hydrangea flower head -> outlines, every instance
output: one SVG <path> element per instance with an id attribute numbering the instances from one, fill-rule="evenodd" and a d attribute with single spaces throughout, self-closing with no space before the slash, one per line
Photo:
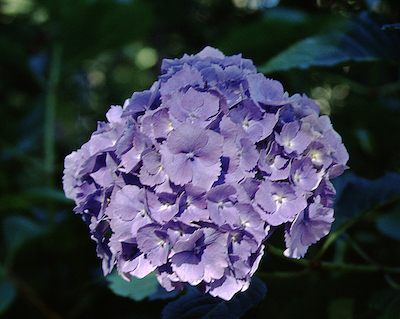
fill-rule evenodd
<path id="1" fill-rule="evenodd" d="M 121 276 L 128 280 L 133 276 L 141 278 L 154 271 L 160 284 L 167 290 L 182 289 L 185 283 L 198 287 L 203 292 L 228 300 L 237 292 L 246 290 L 263 254 L 263 244 L 273 228 L 283 224 L 285 228 L 286 257 L 302 258 L 309 246 L 328 234 L 333 218 L 333 198 L 335 191 L 329 180 L 339 175 L 347 168 L 348 155 L 339 135 L 334 131 L 328 117 L 319 115 L 319 106 L 306 96 L 297 94 L 291 96 L 285 92 L 281 83 L 258 73 L 251 60 L 245 59 L 240 55 L 226 56 L 217 49 L 207 47 L 197 54 L 162 61 L 160 77 L 149 90 L 134 93 L 122 106 L 112 106 L 106 115 L 107 123 L 100 123 L 88 142 L 66 157 L 63 181 L 65 195 L 76 202 L 75 212 L 81 214 L 97 244 L 97 254 L 103 261 L 103 270 L 106 275 L 116 268 Z"/>

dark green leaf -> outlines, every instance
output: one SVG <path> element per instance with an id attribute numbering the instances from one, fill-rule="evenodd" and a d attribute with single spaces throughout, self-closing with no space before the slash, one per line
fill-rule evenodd
<path id="1" fill-rule="evenodd" d="M 374 310 L 378 311 L 379 315 L 378 319 L 400 319 L 400 290 L 390 289 L 392 290 L 386 290 L 380 291 L 375 293 L 371 301 L 370 305 Z"/>
<path id="2" fill-rule="evenodd" d="M 256 65 L 262 63 L 271 58 L 292 44 L 300 40 L 318 33 L 323 28 L 339 18 L 330 14 L 325 14 L 320 12 L 313 14 L 300 10 L 284 7 L 277 7 L 272 9 L 266 10 L 262 17 L 257 19 L 253 19 L 251 23 L 240 25 L 231 29 L 218 44 L 218 48 L 227 54 L 229 53 L 236 54 L 239 52 L 253 60 Z"/>
<path id="3" fill-rule="evenodd" d="M 33 220 L 23 216 L 13 215 L 5 218 L 2 223 L 2 231 L 4 235 L 5 241 L 5 246 L 7 254 L 7 258 L 12 259 L 13 257 L 22 246 L 32 239 L 44 233 L 46 228 Z"/>
<path id="4" fill-rule="evenodd" d="M 0 314 L 1 314 L 6 311 L 11 304 L 14 300 L 16 296 L 16 290 L 12 282 L 5 280 L 0 280 Z"/>
<path id="5" fill-rule="evenodd" d="M 400 240 L 400 210 L 398 206 L 397 210 L 391 212 L 391 213 L 378 217 L 376 224 L 377 228 L 384 234 L 394 239 L 399 240 Z"/>
<path id="6" fill-rule="evenodd" d="M 397 24 L 386 24 L 382 26 L 382 30 L 391 30 L 400 29 L 400 23 L 395 23 Z"/>
<path id="7" fill-rule="evenodd" d="M 382 24 L 379 17 L 373 16 L 366 12 L 362 12 L 352 18 L 340 23 L 334 31 L 307 38 L 298 42 L 273 58 L 260 68 L 260 72 L 267 73 L 279 71 L 286 71 L 292 69 L 307 69 L 311 67 L 329 67 L 346 64 L 353 62 L 390 61 L 398 61 L 400 54 L 400 44 L 399 37 L 393 33 L 382 32 L 381 28 Z"/>
<path id="8" fill-rule="evenodd" d="M 394 173 L 388 173 L 376 180 L 370 180 L 357 176 L 351 172 L 347 172 L 334 180 L 332 180 L 337 192 L 335 207 L 335 216 L 336 220 L 333 225 L 334 228 L 341 224 L 346 220 L 354 218 L 364 211 L 376 205 L 381 204 L 394 196 L 400 194 L 400 174 Z"/>
<path id="9" fill-rule="evenodd" d="M 58 189 L 45 187 L 38 187 L 14 194 L 9 194 L 0 196 L 0 204 L 1 210 L 31 209 L 33 205 L 43 203 L 54 202 L 64 204 L 73 204 L 72 200 L 66 198 L 64 192 Z"/>
<path id="10" fill-rule="evenodd" d="M 178 319 L 187 318 L 216 319 L 220 318 L 229 319 L 233 319 L 240 318 L 251 306 L 256 304 L 264 298 L 266 293 L 266 285 L 259 279 L 253 276 L 251 284 L 248 290 L 234 295 L 232 299 L 228 301 L 213 297 L 207 294 L 202 296 L 196 289 L 191 289 L 188 293 L 167 305 L 164 309 L 162 315 L 162 319 Z"/>
<path id="11" fill-rule="evenodd" d="M 338 298 L 340 299 L 335 299 L 330 302 L 329 309 L 329 319 L 352 319 L 353 317 L 354 305 L 354 300 L 349 298 Z"/>
<path id="12" fill-rule="evenodd" d="M 61 0 L 57 1 L 47 0 L 39 0 L 39 3 L 46 7 L 49 12 L 50 18 L 57 26 L 55 32 L 60 31 L 56 35 L 63 48 L 63 58 L 69 61 L 83 61 L 81 59 L 92 58 L 107 50 L 113 50 L 125 44 L 141 39 L 148 34 L 154 20 L 152 7 L 150 2 L 141 1 L 87 0 Z"/>
<path id="13" fill-rule="evenodd" d="M 0 268 L 0 315 L 5 312 L 14 300 L 17 294 L 16 288 L 15 287 L 13 283 L 8 279 L 7 278 L 5 274 L 5 270 L 2 268 Z"/>

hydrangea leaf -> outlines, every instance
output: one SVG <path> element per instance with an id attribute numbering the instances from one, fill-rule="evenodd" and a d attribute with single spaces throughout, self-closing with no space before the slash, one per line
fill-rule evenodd
<path id="1" fill-rule="evenodd" d="M 20 210 L 29 209 L 35 204 L 45 202 L 56 202 L 62 204 L 69 204 L 73 203 L 70 199 L 66 198 L 63 191 L 53 188 L 49 188 L 45 187 L 43 188 L 34 188 L 23 191 L 16 194 L 7 194 L 0 196 L 0 205 L 3 210 Z"/>
<path id="2" fill-rule="evenodd" d="M 400 174 L 394 173 L 387 173 L 379 179 L 373 180 L 369 180 L 365 178 L 357 176 L 351 172 L 347 172 L 334 180 L 332 180 L 337 192 L 335 206 L 335 217 L 336 221 L 333 224 L 333 228 L 341 224 L 346 220 L 354 218 L 364 211 L 378 204 L 381 204 L 400 193 Z"/>
<path id="3" fill-rule="evenodd" d="M 8 308 L 14 300 L 17 294 L 14 284 L 10 281 L 6 280 L 1 280 L 0 278 L 0 314 L 4 313 Z"/>
<path id="4" fill-rule="evenodd" d="M 87 58 L 95 56 L 101 52 L 120 46 L 132 40 L 144 37 L 149 31 L 154 20 L 153 8 L 149 2 L 141 1 L 106 1 L 74 0 L 73 5 L 68 1 L 62 0 L 58 1 L 44 0 L 38 2 L 47 9 L 50 19 L 57 23 L 64 32 L 59 35 L 60 41 L 64 44 L 63 49 L 63 54 L 66 59 L 75 62 Z M 91 39 L 94 42 L 88 45 L 87 39 Z M 74 19 L 69 18 L 73 12 Z M 74 43 L 74 46 L 68 45 L 68 43 Z M 99 25 L 98 21 L 104 22 Z"/>
<path id="5" fill-rule="evenodd" d="M 394 24 L 386 24 L 382 26 L 382 30 L 391 30 L 400 29 L 400 23 L 396 23 Z"/>
<path id="6" fill-rule="evenodd" d="M 385 319 L 400 318 L 400 294 L 399 290 L 395 289 L 384 289 L 386 290 L 379 291 L 374 294 L 370 303 L 370 307 L 376 311 L 380 314 L 377 318 L 381 319 Z"/>
<path id="7" fill-rule="evenodd" d="M 4 219 L 2 223 L 2 231 L 4 235 L 7 254 L 7 257 L 10 261 L 20 248 L 22 246 L 30 240 L 44 233 L 46 228 L 35 221 L 29 218 L 22 216 L 9 216 Z"/>
<path id="8" fill-rule="evenodd" d="M 271 9 L 265 10 L 261 19 L 255 19 L 250 23 L 234 28 L 226 33 L 218 46 L 222 50 L 228 52 L 241 52 L 246 56 L 251 56 L 256 63 L 266 61 L 266 58 L 270 58 L 276 55 L 290 45 L 300 40 L 314 35 L 320 32 L 321 29 L 342 18 L 337 15 L 328 14 L 320 11 L 314 14 L 297 9 L 282 6 L 278 6 Z M 273 30 L 273 32 L 268 32 L 268 30 Z"/>
<path id="9" fill-rule="evenodd" d="M 381 30 L 383 24 L 378 16 L 373 16 L 366 12 L 362 12 L 352 18 L 338 24 L 337 29 L 333 31 L 306 38 L 296 43 L 270 60 L 264 65 L 260 67 L 260 71 L 267 74 L 272 72 L 281 71 L 286 71 L 292 69 L 307 69 L 311 67 L 330 67 L 342 64 L 353 62 L 392 61 L 397 60 L 400 53 L 400 42 L 398 38 L 395 34 Z"/>
<path id="10" fill-rule="evenodd" d="M 5 271 L 4 267 L 0 267 L 0 315 L 5 312 L 14 300 L 17 295 L 17 293 L 16 289 L 14 285 L 10 280 L 6 278 Z"/>
<path id="11" fill-rule="evenodd" d="M 397 209 L 392 211 L 389 213 L 379 217 L 376 223 L 377 228 L 384 234 L 396 240 L 400 240 L 400 207 L 398 206 L 397 205 Z"/>
<path id="12" fill-rule="evenodd" d="M 264 282 L 253 276 L 250 287 L 245 292 L 237 293 L 231 300 L 227 301 L 207 295 L 201 295 L 196 289 L 190 289 L 187 294 L 168 304 L 163 310 L 162 319 L 194 318 L 205 319 L 218 318 L 233 319 L 240 318 L 251 306 L 256 304 L 264 298 L 267 290 Z"/>
<path id="13" fill-rule="evenodd" d="M 159 284 L 156 277 L 155 273 L 153 272 L 141 279 L 135 278 L 137 277 L 132 277 L 130 282 L 123 279 L 117 272 L 114 272 L 109 275 L 106 278 L 109 284 L 109 288 L 116 294 L 121 296 L 130 298 L 136 301 L 140 301 L 148 297 L 149 300 L 173 298 L 177 295 L 178 291 L 168 292 L 163 288 Z"/>

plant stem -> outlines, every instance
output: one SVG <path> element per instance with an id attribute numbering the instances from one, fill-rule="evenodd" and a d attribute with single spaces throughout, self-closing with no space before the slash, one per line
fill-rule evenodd
<path id="1" fill-rule="evenodd" d="M 22 280 L 15 275 L 11 273 L 8 274 L 9 277 L 17 287 L 18 289 L 27 300 L 42 314 L 43 318 L 54 319 L 61 319 L 61 316 L 57 313 L 48 307 L 40 298 L 32 288 L 31 286 L 30 286 Z"/>
<path id="2" fill-rule="evenodd" d="M 261 279 L 268 279 L 272 278 L 277 279 L 275 278 L 283 279 L 287 279 L 299 277 L 307 274 L 310 273 L 311 269 L 307 268 L 304 269 L 299 271 L 285 272 L 256 272 L 255 276 L 256 276 Z"/>
<path id="3" fill-rule="evenodd" d="M 400 267 L 388 267 L 373 265 L 356 265 L 352 264 L 338 263 L 322 261 L 319 266 L 323 269 L 338 270 L 346 271 L 365 272 L 380 272 L 391 273 L 400 274 Z"/>
<path id="4" fill-rule="evenodd" d="M 354 218 L 345 222 L 339 226 L 339 228 L 329 234 L 324 243 L 324 244 L 318 254 L 316 255 L 315 260 L 320 260 L 323 255 L 333 242 L 343 233 L 352 226 L 362 219 L 378 211 L 382 210 L 387 207 L 395 203 L 400 200 L 400 194 L 392 197 L 384 203 L 378 204 L 366 210 Z"/>
<path id="5" fill-rule="evenodd" d="M 339 270 L 344 271 L 367 272 L 382 272 L 387 273 L 400 274 L 400 267 L 388 267 L 376 265 L 358 265 L 334 262 L 322 261 L 316 261 L 305 259 L 298 259 L 288 258 L 283 255 L 283 251 L 277 248 L 270 245 L 266 245 L 266 252 L 267 252 L 296 264 L 303 266 L 306 268 L 311 270 L 316 269 L 320 269 Z"/>

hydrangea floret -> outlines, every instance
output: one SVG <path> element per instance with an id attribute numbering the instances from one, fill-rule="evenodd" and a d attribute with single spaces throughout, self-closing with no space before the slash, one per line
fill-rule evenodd
<path id="1" fill-rule="evenodd" d="M 142 278 L 155 270 L 159 283 L 167 290 L 182 289 L 186 283 L 197 287 L 200 291 L 228 300 L 237 292 L 246 290 L 263 254 L 263 244 L 276 226 L 283 225 L 285 231 L 286 257 L 303 258 L 309 246 L 328 234 L 333 220 L 333 200 L 335 190 L 330 180 L 343 172 L 347 167 L 348 154 L 339 135 L 333 128 L 328 117 L 319 115 L 319 106 L 305 95 L 296 94 L 289 96 L 280 82 L 258 73 L 252 61 L 239 55 L 227 56 L 215 48 L 207 47 L 195 55 L 185 55 L 179 59 L 163 59 L 161 67 L 161 75 L 149 90 L 134 93 L 122 106 L 112 106 L 106 115 L 107 122 L 101 122 L 87 143 L 66 157 L 63 181 L 65 195 L 76 202 L 75 212 L 81 214 L 97 244 L 97 253 L 102 260 L 104 274 L 108 274 L 116 267 L 120 275 L 128 280 L 133 276 Z"/>

